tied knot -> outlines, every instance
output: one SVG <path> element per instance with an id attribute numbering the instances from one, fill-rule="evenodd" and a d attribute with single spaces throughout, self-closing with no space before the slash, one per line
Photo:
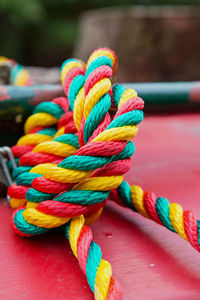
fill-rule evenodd
<path id="1" fill-rule="evenodd" d="M 89 284 L 97 299 L 120 299 L 120 288 L 116 280 L 111 277 L 111 267 L 109 263 L 101 258 L 101 252 L 99 246 L 92 241 L 92 234 L 90 228 L 85 225 L 94 222 L 100 215 L 112 190 L 116 189 L 122 184 L 124 175 L 131 168 L 131 157 L 135 150 L 132 140 L 138 132 L 138 125 L 143 119 L 143 101 L 133 89 L 126 89 L 121 85 L 112 85 L 112 79 L 117 69 L 118 64 L 116 55 L 111 49 L 102 48 L 94 51 L 89 58 L 87 64 L 77 59 L 66 60 L 61 67 L 61 80 L 63 84 L 69 106 L 69 111 L 59 102 L 44 103 L 35 109 L 35 114 L 28 119 L 25 125 L 25 132 L 30 133 L 51 130 L 50 126 L 57 124 L 58 129 L 53 138 L 42 141 L 33 145 L 32 150 L 20 156 L 19 166 L 15 171 L 16 184 L 9 188 L 8 192 L 15 204 L 20 200 L 24 200 L 25 207 L 16 211 L 13 215 L 12 222 L 14 230 L 22 236 L 29 236 L 41 234 L 53 228 L 64 226 L 66 235 L 82 269 L 86 274 Z M 33 125 L 38 113 L 49 115 L 52 122 L 45 123 L 37 122 L 36 130 Z"/>

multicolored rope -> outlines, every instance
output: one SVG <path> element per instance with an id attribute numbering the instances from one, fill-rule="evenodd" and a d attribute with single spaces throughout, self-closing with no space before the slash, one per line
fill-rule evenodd
<path id="1" fill-rule="evenodd" d="M 119 282 L 111 276 L 112 274 L 112 269 L 110 264 L 106 260 L 102 259 L 102 255 L 100 247 L 96 243 L 92 241 L 93 237 L 91 229 L 88 226 L 84 225 L 85 221 L 83 216 L 79 216 L 81 217 L 73 218 L 68 224 L 66 228 L 66 236 L 69 240 L 71 248 L 79 263 L 79 265 L 83 272 L 87 276 L 88 283 L 95 296 L 95 299 L 107 299 L 120 300 L 122 297 L 121 288 Z"/>
<path id="2" fill-rule="evenodd" d="M 9 187 L 8 192 L 9 197 L 11 197 L 10 204 L 12 208 L 16 208 L 21 206 L 26 203 L 25 194 L 28 189 L 28 178 L 26 177 L 25 183 L 20 179 L 20 175 L 31 170 L 33 166 L 41 162 L 49 162 L 49 161 L 57 158 L 53 155 L 51 157 L 43 152 L 40 156 L 39 153 L 34 155 L 32 154 L 37 145 L 45 141 L 51 141 L 55 135 L 57 131 L 56 126 L 60 118 L 65 114 L 68 109 L 68 103 L 67 99 L 63 97 L 59 97 L 50 102 L 44 102 L 38 105 L 35 109 L 33 113 L 27 120 L 25 124 L 25 135 L 17 141 L 17 145 L 12 147 L 11 149 L 16 161 L 19 166 L 12 172 L 12 176 L 14 180 L 18 183 L 18 186 L 16 185 Z"/>
<path id="3" fill-rule="evenodd" d="M 182 206 L 176 203 L 170 203 L 166 198 L 162 197 L 157 197 L 154 193 L 147 191 L 143 191 L 141 187 L 135 185 L 131 186 L 125 181 L 123 181 L 120 186 L 116 189 L 112 191 L 110 195 L 110 199 L 115 201 L 119 204 L 127 207 L 147 218 L 151 219 L 159 224 L 164 226 L 171 231 L 177 233 L 181 237 L 186 240 L 200 253 L 200 220 L 198 220 L 195 214 L 191 210 L 183 211 Z"/>
<path id="4" fill-rule="evenodd" d="M 143 118 L 143 101 L 133 89 L 126 89 L 121 85 L 112 86 L 112 78 L 117 69 L 117 59 L 115 54 L 111 49 L 103 48 L 97 50 L 92 53 L 86 65 L 81 60 L 71 59 L 64 62 L 61 68 L 61 79 L 72 111 L 64 114 L 60 118 L 58 129 L 54 139 L 40 142 L 28 152 L 22 155 L 20 159 L 20 168 L 27 167 L 26 172 L 19 172 L 16 177 L 17 185 L 10 187 L 9 192 L 14 196 L 23 192 L 23 196 L 27 202 L 26 207 L 15 211 L 12 218 L 12 225 L 15 231 L 22 236 L 32 236 L 44 233 L 56 227 L 63 228 L 68 239 L 73 252 L 77 259 L 82 270 L 86 275 L 89 286 L 94 293 L 95 299 L 122 299 L 120 284 L 113 278 L 111 265 L 103 259 L 100 247 L 94 242 L 91 229 L 86 225 L 95 221 L 101 213 L 108 199 L 114 200 L 119 204 L 127 207 L 179 234 L 183 238 L 189 241 L 195 249 L 200 250 L 199 222 L 191 211 L 183 211 L 179 204 L 170 204 L 166 198 L 157 198 L 153 193 L 145 192 L 138 186 L 130 186 L 123 180 L 124 174 L 131 168 L 131 158 L 136 148 L 131 140 L 137 133 L 139 124 Z M 113 105 L 117 111 L 113 116 Z"/>
<path id="5" fill-rule="evenodd" d="M 33 80 L 29 73 L 22 65 L 17 63 L 15 60 L 6 58 L 7 57 L 1 56 L 0 57 L 0 65 L 8 64 L 8 62 L 11 66 L 11 84 L 18 86 L 29 86 L 33 84 Z"/>
<path id="6" fill-rule="evenodd" d="M 143 101 L 137 95 L 135 91 L 129 90 L 118 103 L 118 111 L 113 120 L 109 114 L 109 110 L 111 106 L 111 96 L 112 94 L 110 78 L 116 65 L 113 61 L 115 58 L 111 51 L 105 49 L 94 52 L 90 58 L 85 75 L 80 74 L 80 66 L 75 65 L 74 61 L 69 62 L 72 67 L 64 66 L 63 70 L 70 69 L 64 81 L 65 90 L 68 91 L 70 105 L 74 110 L 73 114 L 80 114 L 74 118 L 75 122 L 79 130 L 78 134 L 79 138 L 80 149 L 63 160 L 58 166 L 50 164 L 45 164 L 34 167 L 31 171 L 43 176 L 43 179 L 60 184 L 66 183 L 71 185 L 65 192 L 60 194 L 51 200 L 42 201 L 34 207 L 28 207 L 24 210 L 20 210 L 13 216 L 13 225 L 16 231 L 26 235 L 43 233 L 50 228 L 57 227 L 67 223 L 70 218 L 76 217 L 75 233 L 78 231 L 78 225 L 83 218 L 83 213 L 90 219 L 93 214 L 99 212 L 100 208 L 104 206 L 108 197 L 110 190 L 117 187 L 123 181 L 123 175 L 130 167 L 130 157 L 134 151 L 133 143 L 129 141 L 137 132 L 137 124 L 142 120 L 143 116 L 141 109 L 143 108 Z M 97 271 L 95 276 L 94 267 L 93 268 L 93 275 L 95 279 L 95 288 L 91 286 L 95 293 L 96 299 L 106 299 L 109 293 L 115 294 L 118 289 L 111 277 L 110 273 L 111 267 L 107 269 L 108 263 L 106 264 L 99 262 L 98 267 L 100 274 L 107 274 L 102 283 Z M 79 84 L 79 88 L 75 98 L 69 96 L 73 88 L 73 83 L 68 84 L 73 77 Z M 97 118 L 99 110 L 101 115 L 96 122 L 96 118 L 92 118 L 92 111 Z M 74 108 L 77 102 L 72 99 L 79 100 L 79 109 Z M 69 230 L 69 240 L 74 240 L 74 232 L 72 237 Z M 131 101 L 135 100 L 135 104 L 131 106 Z M 72 245 L 73 251 L 77 248 Z M 106 290 L 103 286 L 107 286 Z M 86 276 L 89 276 L 86 271 Z M 83 102 L 81 106 L 81 99 Z"/>
<path id="7" fill-rule="evenodd" d="M 81 154 L 79 150 L 76 156 L 72 157 L 69 157 L 59 164 L 58 167 L 51 165 L 36 166 L 31 172 L 42 174 L 45 179 L 49 180 L 53 180 L 57 183 L 66 183 L 73 184 L 91 175 L 92 171 L 93 170 L 112 162 L 116 159 L 120 160 L 120 159 L 124 158 L 124 169 L 128 170 L 130 166 L 130 158 L 128 162 L 126 159 L 130 157 L 134 150 L 134 148 L 130 141 L 127 146 L 123 143 L 123 147 L 119 148 L 118 143 L 108 142 L 106 147 L 109 147 L 111 151 L 110 158 L 106 157 L 104 159 L 100 158 L 98 159 L 93 157 L 93 155 L 96 155 L 91 144 L 85 145 L 88 146 L 84 148 L 84 157 L 80 157 Z M 87 189 L 82 187 L 83 191 L 79 192 L 80 196 L 80 204 L 74 205 L 73 210 L 71 205 L 70 208 L 67 213 L 67 208 L 70 206 L 67 202 L 65 206 L 66 210 L 66 214 L 69 213 L 68 217 L 88 212 L 88 210 L 94 209 L 94 207 L 99 207 L 100 204 L 104 205 L 103 201 L 107 199 L 109 193 L 105 193 L 106 187 L 105 185 L 101 193 L 98 190 L 98 197 L 94 197 L 96 203 L 91 204 L 99 204 L 97 205 L 87 206 L 83 199 L 83 194 L 87 194 L 84 198 L 88 199 L 88 194 L 83 190 Z M 46 201 L 44 202 L 46 203 L 42 203 L 37 206 L 37 210 L 43 208 L 43 210 L 48 209 L 50 214 L 55 214 L 54 210 L 54 206 L 58 215 L 58 211 L 59 205 L 63 211 L 64 204 L 60 205 L 59 200 L 62 197 L 58 198 L 54 198 L 54 203 Z M 112 181 L 113 183 L 112 189 L 121 182 L 122 178 L 121 174 L 117 178 L 116 176 L 108 178 L 108 185 L 110 185 Z M 136 110 L 135 118 L 134 122 L 140 122 L 142 119 L 142 115 L 139 116 L 138 112 Z M 133 127 L 133 133 L 130 132 L 130 128 L 126 128 L 127 132 L 129 131 L 128 136 L 136 133 L 134 125 Z M 97 173 L 93 175 L 97 176 L 96 180 L 101 182 L 104 178 L 98 178 Z M 98 145 L 100 151 L 102 152 L 101 148 L 104 144 L 100 142 Z M 87 183 L 89 186 L 90 181 L 94 181 L 94 177 L 93 179 L 88 179 Z M 119 155 L 117 147 L 123 152 Z M 90 154 L 90 157 L 85 157 L 85 153 Z M 92 153 L 88 153 L 88 148 L 94 152 Z M 44 199 L 47 200 L 47 194 L 40 201 Z M 61 226 L 65 220 L 61 218 Z M 73 191 L 73 194 L 78 194 L 77 192 Z M 112 130 L 109 130 L 108 133 L 112 133 Z M 97 143 L 95 143 L 95 148 L 97 148 Z M 142 109 L 144 104 L 140 105 Z M 117 156 L 112 154 L 116 152 Z M 119 114 L 119 120 L 121 117 L 119 112 Z M 117 124 L 117 120 L 113 121 Z M 108 155 L 107 151 L 104 155 Z M 81 159 L 83 161 L 80 166 Z M 120 129 L 119 126 L 115 128 Z M 66 196 L 72 192 L 66 194 L 65 198 Z M 81 203 L 84 207 L 80 206 Z M 136 100 L 136 106 L 138 104 Z M 113 179 L 115 179 L 115 185 Z M 96 193 L 93 191 L 93 195 Z M 49 208 L 45 208 L 46 205 Z M 34 193 L 36 197 L 36 193 L 34 192 Z M 137 113 L 138 115 L 138 120 L 137 117 Z M 109 126 L 112 127 L 112 124 Z M 64 167 L 64 170 L 61 169 Z"/>
<path id="8" fill-rule="evenodd" d="M 80 73 L 80 71 L 82 75 L 84 71 L 84 68 L 82 68 L 82 63 L 79 62 L 81 61 L 77 61 L 73 60 L 74 61 L 69 60 L 67 65 L 63 68 L 64 72 L 66 72 L 67 67 L 69 70 L 70 64 L 72 68 L 67 77 L 68 83 L 73 77 L 73 76 L 77 75 L 80 77 L 75 79 L 81 79 Z M 36 195 L 39 196 L 41 196 L 41 190 L 40 188 L 40 193 L 38 194 L 34 191 L 31 189 L 27 195 L 27 197 L 30 201 L 32 197 L 37 198 Z M 47 200 L 49 196 L 53 197 L 51 196 L 53 195 L 46 194 L 45 196 L 43 192 L 42 198 Z M 48 146 L 47 143 L 42 143 L 39 147 L 45 149 L 46 145 Z M 52 151 L 56 151 L 57 143 L 54 148 L 53 146 L 53 142 L 51 142 Z M 44 183 L 44 181 L 39 180 L 39 184 L 40 182 L 42 185 L 42 189 L 43 191 L 43 186 L 47 186 Z M 72 95 L 71 91 L 71 87 L 70 89 L 69 95 L 69 99 L 71 99 L 70 95 Z M 38 182 L 38 180 L 34 180 L 34 187 Z M 65 155 L 67 156 L 71 154 L 70 151 L 68 154 L 66 151 Z M 27 181 L 27 176 L 24 176 L 26 181 Z M 60 136 L 59 139 L 63 138 L 63 136 Z M 78 96 L 76 100 L 80 100 Z M 58 185 L 58 183 L 57 182 L 56 185 L 56 189 Z M 71 106 L 73 106 L 74 108 L 73 102 Z M 55 185 L 54 187 L 54 193 L 55 191 Z M 75 100 L 75 104 L 76 106 L 76 102 Z M 48 152 L 48 148 L 47 146 L 47 150 Z M 36 172 L 35 168 L 34 171 L 35 172 Z M 62 184 L 61 189 L 63 185 L 64 184 Z M 64 86 L 67 86 L 67 82 L 66 85 Z M 63 147 L 61 148 L 64 148 L 64 144 Z M 32 199 L 33 201 L 35 200 L 33 199 Z M 66 136 L 65 139 L 66 141 Z M 78 65 L 78 69 L 77 67 Z"/>
<path id="9" fill-rule="evenodd" d="M 51 199 L 58 193 L 62 192 L 69 186 L 64 183 L 58 184 L 52 184 L 53 182 L 45 178 L 41 178 L 41 174 L 37 172 L 35 168 L 31 171 L 32 167 L 38 164 L 45 163 L 52 163 L 56 164 L 63 160 L 63 158 L 68 156 L 74 153 L 79 147 L 77 132 L 73 119 L 73 112 L 66 112 L 60 119 L 57 132 L 53 141 L 49 141 L 41 143 L 35 147 L 32 151 L 22 156 L 20 160 L 21 167 L 24 171 L 24 166 L 25 164 L 27 169 L 25 174 L 17 174 L 21 176 L 16 177 L 16 182 L 19 186 L 20 183 L 20 188 L 16 185 L 11 186 L 8 191 L 9 196 L 15 199 L 21 197 L 21 193 L 22 191 L 25 198 L 29 201 L 28 205 L 31 206 L 37 205 L 37 203 L 43 200 Z M 68 66 L 76 67 L 76 60 L 69 60 L 69 65 L 64 68 L 63 70 L 65 73 Z M 85 70 L 85 66 L 83 62 L 77 61 L 79 66 L 81 66 L 81 70 L 84 74 Z M 32 189 L 28 190 L 31 185 L 34 187 L 40 187 L 39 191 Z M 36 108 L 37 111 L 40 108 Z M 50 111 L 53 109 L 52 107 Z"/>
<path id="10" fill-rule="evenodd" d="M 38 164 L 51 163 L 56 164 L 63 160 L 63 155 L 69 155 L 77 150 L 78 146 L 78 137 L 74 133 L 76 129 L 73 121 L 71 112 L 68 112 L 60 119 L 58 127 L 60 131 L 64 127 L 64 134 L 61 136 L 57 136 L 58 131 L 54 140 L 41 143 L 35 147 L 32 151 L 25 154 L 20 158 L 20 167 L 17 168 L 14 175 L 17 173 L 16 180 L 16 184 L 12 185 L 8 190 L 9 197 L 14 197 L 14 199 L 21 199 L 22 193 L 24 198 L 25 198 L 29 201 L 28 205 L 33 206 L 39 202 L 55 196 L 56 192 L 60 193 L 66 189 L 69 185 L 63 184 L 52 188 L 51 182 L 47 180 L 43 180 L 40 174 L 34 172 L 34 167 Z M 34 185 L 33 181 L 40 184 L 42 191 L 40 192 L 35 191 L 31 186 Z M 67 122 L 66 126 L 63 125 Z"/>

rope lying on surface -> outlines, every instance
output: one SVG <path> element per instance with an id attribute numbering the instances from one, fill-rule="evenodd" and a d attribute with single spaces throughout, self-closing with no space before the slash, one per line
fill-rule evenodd
<path id="1" fill-rule="evenodd" d="M 77 232 L 77 237 L 78 245 L 81 236 L 85 245 L 87 245 L 87 235 L 78 234 L 78 225 L 83 219 L 83 213 L 90 222 L 95 220 L 101 212 L 104 205 L 112 188 L 116 188 L 123 181 L 123 175 L 130 167 L 130 157 L 134 151 L 134 147 L 133 143 L 129 141 L 137 132 L 137 128 L 136 124 L 142 120 L 143 116 L 141 109 L 143 108 L 143 101 L 138 98 L 134 90 L 127 90 L 127 92 L 122 98 L 114 100 L 118 106 L 118 110 L 113 120 L 109 114 L 109 110 L 112 102 L 111 99 L 112 92 L 110 78 L 115 67 L 116 67 L 115 58 L 111 51 L 105 49 L 96 52 L 90 57 L 85 75 L 77 64 L 79 62 L 68 61 L 63 68 L 63 72 L 65 72 L 64 83 L 65 90 L 70 86 L 68 94 L 70 105 L 74 109 L 74 113 L 77 126 L 80 149 L 57 165 L 47 164 L 40 165 L 35 167 L 30 171 L 43 176 L 43 180 L 50 180 L 57 185 L 63 184 L 70 184 L 70 186 L 65 192 L 60 194 L 52 200 L 43 201 L 37 197 L 39 204 L 36 203 L 35 208 L 31 207 L 27 204 L 27 208 L 16 212 L 13 217 L 13 226 L 17 232 L 23 235 L 28 235 L 39 234 L 45 232 L 50 228 L 59 226 L 68 222 L 71 217 L 80 216 L 71 224 L 76 224 L 74 231 L 69 230 L 69 240 L 73 251 L 76 255 L 76 248 L 74 242 L 74 232 Z M 92 290 L 94 291 L 96 299 L 106 299 L 106 297 L 121 297 L 118 282 L 111 278 L 111 268 L 110 264 L 99 259 L 96 261 L 98 257 L 98 250 L 89 250 L 94 248 L 93 243 L 88 246 L 89 255 L 87 261 L 90 266 L 91 263 L 91 271 L 86 272 L 87 278 Z M 77 94 L 72 93 L 73 89 L 79 85 L 80 88 L 76 98 L 72 97 Z M 32 186 L 40 186 L 36 181 L 40 178 L 34 178 Z M 27 178 L 27 173 L 24 173 L 19 176 Z M 71 78 L 76 81 L 76 85 L 72 82 L 69 84 Z M 28 198 L 29 193 L 30 189 L 26 192 L 26 198 Z M 95 285 L 90 282 L 91 275 Z M 80 265 L 83 257 L 78 258 Z M 89 263 L 90 256 L 93 260 Z M 77 100 L 73 104 L 73 99 Z M 83 102 L 81 107 L 81 98 Z"/>
<path id="2" fill-rule="evenodd" d="M 111 192 L 110 199 L 115 201 L 119 204 L 127 207 L 137 212 L 143 216 L 152 220 L 164 226 L 171 231 L 176 233 L 185 240 L 189 241 L 192 246 L 200 253 L 200 222 L 192 211 L 188 210 L 184 212 L 180 204 L 174 203 L 170 203 L 166 198 L 162 197 L 157 198 L 155 194 L 148 191 L 144 192 L 141 187 L 137 186 L 130 186 L 127 182 L 123 181 L 120 186 L 116 189 Z"/>
<path id="3" fill-rule="evenodd" d="M 12 219 L 13 229 L 22 236 L 31 236 L 44 233 L 52 228 L 64 225 L 66 234 L 74 254 L 77 258 L 80 266 L 86 276 L 91 289 L 94 293 L 96 299 L 121 299 L 121 292 L 119 283 L 111 277 L 112 271 L 110 264 L 101 259 L 101 251 L 98 245 L 94 243 L 91 230 L 86 224 L 94 222 L 102 212 L 108 197 L 121 205 L 124 205 L 175 232 L 187 240 L 199 251 L 198 232 L 198 222 L 191 211 L 183 212 L 181 207 L 177 204 L 169 204 L 166 198 L 158 198 L 152 193 L 143 191 L 140 187 L 134 186 L 130 187 L 122 178 L 131 166 L 131 157 L 135 150 L 134 145 L 130 140 L 136 135 L 138 130 L 137 125 L 143 120 L 143 102 L 134 90 L 126 89 L 121 85 L 111 86 L 111 79 L 117 68 L 117 60 L 114 52 L 108 49 L 98 49 L 92 53 L 86 65 L 80 60 L 72 59 L 64 62 L 61 71 L 61 78 L 72 112 L 65 113 L 60 119 L 57 132 L 53 140 L 40 143 L 29 152 L 20 157 L 20 168 L 29 167 L 28 172 L 19 172 L 16 177 L 16 185 L 9 188 L 9 195 L 15 198 L 18 188 L 24 189 L 24 196 L 27 201 L 26 207 L 15 212 Z M 113 106 L 118 109 L 113 116 Z"/>

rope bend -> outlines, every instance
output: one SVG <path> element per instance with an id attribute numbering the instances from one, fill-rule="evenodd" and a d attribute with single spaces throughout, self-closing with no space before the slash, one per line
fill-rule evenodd
<path id="1" fill-rule="evenodd" d="M 44 233 L 52 228 L 65 225 L 65 233 L 69 241 L 74 254 L 77 258 L 80 266 L 86 276 L 91 289 L 94 293 L 96 299 L 121 299 L 121 291 L 119 283 L 112 276 L 112 270 L 110 264 L 102 259 L 100 247 L 92 241 L 93 237 L 91 230 L 86 224 L 92 223 L 99 217 L 108 198 L 115 201 L 119 204 L 127 207 L 179 234 L 183 238 L 189 241 L 196 250 L 200 252 L 200 224 L 195 215 L 190 211 L 183 211 L 182 207 L 175 203 L 170 204 L 166 198 L 162 197 L 157 198 L 153 193 L 143 191 L 141 187 L 131 186 L 123 180 L 123 176 L 129 169 L 131 165 L 130 157 L 134 154 L 134 144 L 130 141 L 137 133 L 137 126 L 143 119 L 143 102 L 133 90 L 127 89 L 120 85 L 111 86 L 111 79 L 117 68 L 117 62 L 115 54 L 110 49 L 98 49 L 89 57 L 86 67 L 82 61 L 73 59 L 64 62 L 61 69 L 61 79 L 72 110 L 71 114 L 73 131 L 66 129 L 68 122 L 63 127 L 61 124 L 53 141 L 38 144 L 31 153 L 34 158 L 35 153 L 57 154 L 58 158 L 53 161 L 47 159 L 48 165 L 37 159 L 29 173 L 30 179 L 28 183 L 29 187 L 24 195 L 28 201 L 26 207 L 15 212 L 12 219 L 13 229 L 22 236 L 30 236 Z M 17 183 L 27 184 L 24 178 L 28 175 L 24 172 Z M 117 107 L 117 111 L 113 118 L 110 112 L 113 106 Z M 29 163 L 25 156 L 23 163 Z M 70 146 L 74 147 L 70 153 Z"/>
<path id="2" fill-rule="evenodd" d="M 56 128 L 58 121 L 61 117 L 68 109 L 68 102 L 66 98 L 62 97 L 58 97 L 52 101 L 39 104 L 34 110 L 32 115 L 27 120 L 24 127 L 25 131 L 25 135 L 17 141 L 17 145 L 13 146 L 11 149 L 15 159 L 16 164 L 21 166 L 14 170 L 12 176 L 15 180 L 17 176 L 22 173 L 30 170 L 30 160 L 28 165 L 26 162 L 31 158 L 27 155 L 27 159 L 24 164 L 23 156 L 26 152 L 27 154 L 33 150 L 35 146 L 42 142 L 52 140 L 55 135 L 57 131 Z M 1 56 L 0 59 L 0 65 L 9 64 L 11 65 L 11 84 L 18 86 L 27 86 L 35 84 L 29 73 L 22 65 L 18 63 L 14 60 Z M 18 187 L 17 189 L 18 195 L 16 195 L 16 199 L 11 199 L 11 207 L 15 208 L 25 204 L 25 195 L 26 187 Z M 12 172 L 12 167 L 9 160 L 8 163 L 8 167 Z M 38 158 L 33 165 L 39 162 Z"/>
<path id="3" fill-rule="evenodd" d="M 8 188 L 8 194 L 11 198 L 10 203 L 12 208 L 16 208 L 21 206 L 26 203 L 25 194 L 27 190 L 27 184 L 22 185 L 17 179 L 20 175 L 26 172 L 30 171 L 33 166 L 41 162 L 49 161 L 51 159 L 52 161 L 55 157 L 46 156 L 44 152 L 42 155 L 31 155 L 32 151 L 37 147 L 37 145 L 45 141 L 51 141 L 54 137 L 57 131 L 56 126 L 59 121 L 62 117 L 68 110 L 68 103 L 66 97 L 59 97 L 50 102 L 40 103 L 34 110 L 32 115 L 28 118 L 25 124 L 25 135 L 18 140 L 17 145 L 13 146 L 11 149 L 16 161 L 18 166 L 12 173 L 12 178 L 18 182 L 18 186 L 14 185 Z"/>
<path id="4" fill-rule="evenodd" d="M 115 55 L 108 49 L 98 49 L 91 55 L 84 75 L 81 61 L 70 60 L 66 62 L 62 68 L 62 73 L 66 76 L 61 76 L 73 113 L 74 121 L 78 132 L 77 136 L 80 148 L 57 164 L 48 164 L 38 165 L 32 168 L 29 173 L 34 173 L 40 175 L 31 182 L 33 187 L 27 191 L 26 198 L 30 197 L 31 190 L 31 201 L 27 202 L 27 207 L 14 213 L 12 221 L 13 227 L 19 234 L 27 236 L 44 233 L 51 228 L 67 224 L 69 241 L 73 251 L 77 257 L 81 267 L 86 274 L 89 284 L 97 299 L 121 299 L 121 293 L 119 283 L 111 277 L 111 267 L 109 263 L 101 259 L 99 248 L 90 238 L 87 250 L 89 254 L 84 265 L 79 249 L 79 243 L 86 243 L 88 234 L 91 230 L 85 224 L 85 218 L 92 222 L 101 212 L 112 189 L 118 187 L 122 181 L 124 173 L 128 171 L 131 165 L 130 158 L 134 151 L 134 144 L 130 141 L 138 131 L 137 124 L 143 120 L 143 102 L 133 90 L 127 90 L 120 99 L 113 100 L 114 88 L 111 88 L 111 78 L 117 64 Z M 42 191 L 44 186 L 41 181 L 50 183 L 50 188 L 56 188 L 63 184 L 67 184 L 69 188 L 55 196 L 41 200 L 38 193 L 44 193 L 45 197 L 49 195 Z M 116 103 L 118 108 L 116 115 L 112 118 L 109 113 L 112 102 Z M 26 177 L 28 173 L 22 173 L 21 177 Z M 59 138 L 63 137 L 62 133 Z"/>

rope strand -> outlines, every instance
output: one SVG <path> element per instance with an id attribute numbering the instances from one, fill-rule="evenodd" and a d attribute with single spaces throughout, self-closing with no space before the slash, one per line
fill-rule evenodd
<path id="1" fill-rule="evenodd" d="M 143 191 L 141 187 L 128 185 L 123 176 L 131 168 L 131 157 L 136 150 L 132 140 L 138 132 L 138 125 L 143 119 L 143 112 L 144 102 L 133 89 L 126 89 L 121 85 L 112 85 L 112 78 L 116 71 L 118 64 L 116 56 L 112 49 L 102 48 L 94 51 L 89 58 L 86 65 L 80 60 L 74 59 L 66 60 L 61 67 L 61 79 L 70 107 L 71 111 L 63 113 L 54 103 L 48 104 L 36 108 L 35 114 L 39 116 L 38 120 L 34 114 L 25 125 L 25 132 L 33 134 L 38 132 L 34 126 L 51 126 L 58 123 L 58 130 L 53 139 L 36 142 L 32 148 L 20 156 L 20 166 L 15 170 L 16 185 L 9 188 L 9 195 L 17 199 L 27 199 L 26 207 L 15 211 L 12 218 L 13 229 L 22 236 L 32 236 L 42 234 L 56 227 L 63 227 L 73 252 L 77 259 L 82 270 L 86 276 L 89 285 L 94 294 L 95 299 L 101 300 L 106 299 L 118 300 L 122 299 L 121 288 L 117 280 L 113 279 L 111 265 L 103 259 L 100 247 L 94 242 L 91 229 L 86 225 L 95 222 L 101 214 L 108 199 L 114 200 L 119 204 L 127 207 L 179 234 L 183 238 L 189 241 L 192 246 L 198 251 L 200 250 L 199 227 L 199 221 L 191 211 L 183 211 L 181 206 L 175 203 L 170 204 L 166 198 L 161 197 L 157 198 L 153 193 Z M 53 111 L 52 116 L 43 119 L 40 114 L 45 110 L 47 115 Z M 115 115 L 112 111 L 115 106 Z"/>
<path id="2" fill-rule="evenodd" d="M 157 197 L 153 192 L 147 192 L 143 191 L 141 187 L 135 185 L 131 186 L 124 180 L 119 187 L 110 194 L 110 199 L 115 201 L 119 204 L 125 206 L 142 215 L 147 218 L 151 219 L 159 224 L 164 226 L 171 231 L 177 233 L 181 237 L 187 241 L 200 253 L 200 222 L 192 211 L 188 210 L 184 211 L 180 205 L 176 203 L 170 203 L 166 198 L 162 197 Z"/>

